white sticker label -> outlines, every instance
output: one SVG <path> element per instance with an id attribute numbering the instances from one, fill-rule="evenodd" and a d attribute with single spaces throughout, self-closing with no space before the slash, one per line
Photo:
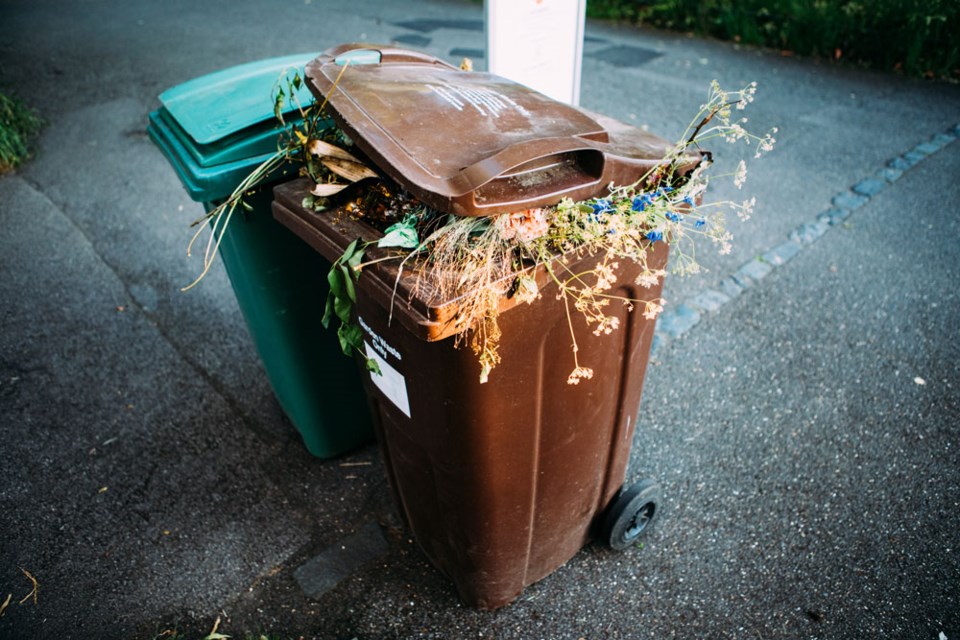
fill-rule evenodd
<path id="1" fill-rule="evenodd" d="M 405 378 L 395 369 L 390 365 L 365 340 L 364 344 L 367 357 L 375 361 L 380 369 L 381 375 L 371 372 L 371 380 L 384 395 L 389 399 L 410 419 L 411 416 Z"/>

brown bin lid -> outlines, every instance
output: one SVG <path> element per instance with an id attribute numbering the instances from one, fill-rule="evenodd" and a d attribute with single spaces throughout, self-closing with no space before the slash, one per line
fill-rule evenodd
<path id="1" fill-rule="evenodd" d="M 554 100 L 523 85 L 492 74 L 462 71 L 436 58 L 418 52 L 385 46 L 352 44 L 333 48 L 306 65 L 307 85 L 320 100 L 326 98 L 331 115 L 352 140 L 385 173 L 431 207 L 460 215 L 483 216 L 554 204 L 567 195 L 577 200 L 604 195 L 609 184 L 629 185 L 641 177 L 671 150 L 668 142 L 640 130 L 603 119 Z"/>

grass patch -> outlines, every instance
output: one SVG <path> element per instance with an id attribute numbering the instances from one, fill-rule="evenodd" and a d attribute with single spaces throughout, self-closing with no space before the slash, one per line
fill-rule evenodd
<path id="1" fill-rule="evenodd" d="M 916 76 L 960 79 L 960 39 L 956 38 L 960 23 L 960 2 L 954 0 L 601 0 L 589 0 L 587 10 L 590 17 L 622 20 L 776 49 L 789 53 L 849 61 L 887 70 L 895 70 Z"/>
<path id="2" fill-rule="evenodd" d="M 8 172 L 16 168 L 30 155 L 29 146 L 30 137 L 38 131 L 41 123 L 39 119 L 32 111 L 16 98 L 0 92 L 0 174 Z"/>

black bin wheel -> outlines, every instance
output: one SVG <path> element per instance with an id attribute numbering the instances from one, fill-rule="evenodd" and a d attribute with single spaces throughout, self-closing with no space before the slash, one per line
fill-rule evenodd
<path id="1" fill-rule="evenodd" d="M 645 479 L 622 490 L 611 504 L 603 520 L 600 540 L 616 551 L 624 550 L 637 541 L 642 532 L 649 526 L 659 512 L 660 494 L 660 485 L 652 479 Z"/>

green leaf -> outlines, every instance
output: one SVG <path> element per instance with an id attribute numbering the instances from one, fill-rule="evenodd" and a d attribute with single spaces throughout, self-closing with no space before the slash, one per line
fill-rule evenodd
<path id="1" fill-rule="evenodd" d="M 365 366 L 366 370 L 377 375 L 383 375 L 377 362 L 372 358 L 365 358 Z"/>
<path id="2" fill-rule="evenodd" d="M 285 125 L 283 117 L 283 107 L 285 94 L 282 87 L 278 87 L 274 105 L 274 114 L 276 119 L 283 125 Z"/>
<path id="3" fill-rule="evenodd" d="M 363 336 L 361 328 L 358 325 L 342 324 L 338 331 L 338 336 L 341 347 L 345 355 L 351 355 L 354 348 L 359 350 L 362 344 Z"/>
<path id="4" fill-rule="evenodd" d="M 327 278 L 331 293 L 337 298 L 342 298 L 344 294 L 343 272 L 336 266 L 333 266 L 328 273 Z"/>
<path id="5" fill-rule="evenodd" d="M 385 230 L 385 234 L 378 242 L 378 247 L 383 248 L 395 247 L 406 249 L 413 249 L 419 246 L 419 240 L 417 232 L 412 220 L 408 218 L 403 221 L 390 226 Z"/>
<path id="6" fill-rule="evenodd" d="M 338 318 L 345 324 L 350 322 L 352 305 L 351 301 L 347 298 L 336 297 L 334 301 L 334 310 Z"/>
<path id="7" fill-rule="evenodd" d="M 299 90 L 302 85 L 302 80 L 299 73 L 295 73 L 292 82 L 294 89 Z"/>
<path id="8" fill-rule="evenodd" d="M 351 268 L 346 266 L 341 266 L 340 268 L 344 276 L 344 281 L 345 289 L 348 299 L 355 304 L 357 300 L 356 293 L 353 279 L 350 274 Z"/>
<path id="9" fill-rule="evenodd" d="M 359 239 L 354 239 L 347 247 L 342 255 L 336 262 L 341 264 L 345 262 L 349 264 L 351 259 L 353 258 L 356 253 Z"/>
<path id="10" fill-rule="evenodd" d="M 577 205 L 577 209 L 582 213 L 589 214 L 593 213 L 593 208 L 589 205 L 581 203 Z"/>
<path id="11" fill-rule="evenodd" d="M 325 329 L 329 329 L 331 320 L 333 316 L 335 296 L 330 292 L 327 297 L 326 302 L 325 311 L 321 323 Z"/>
<path id="12" fill-rule="evenodd" d="M 350 272 L 356 281 L 359 277 L 359 268 L 358 268 L 362 261 L 365 249 L 362 247 L 353 253 L 347 261 L 350 268 Z"/>

